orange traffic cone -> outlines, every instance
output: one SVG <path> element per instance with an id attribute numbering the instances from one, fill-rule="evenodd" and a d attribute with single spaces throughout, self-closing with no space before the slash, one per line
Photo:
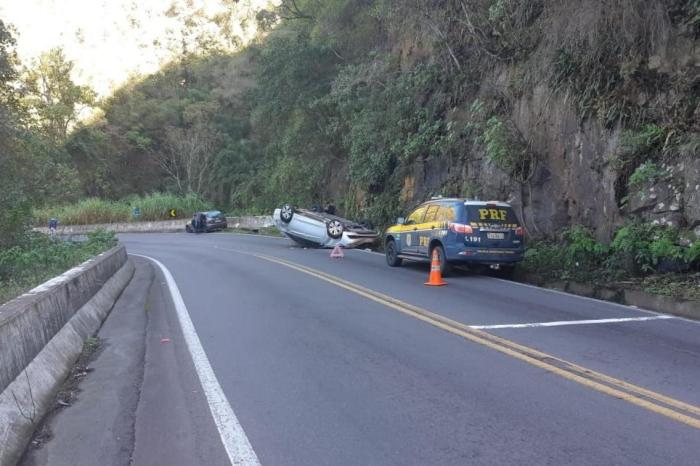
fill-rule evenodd
<path id="1" fill-rule="evenodd" d="M 339 244 L 337 244 L 333 249 L 330 255 L 331 258 L 344 258 L 344 254 Z"/>
<path id="2" fill-rule="evenodd" d="M 448 284 L 442 278 L 440 267 L 440 258 L 437 249 L 436 247 L 433 251 L 431 263 L 431 268 L 429 276 L 429 280 L 424 285 L 433 286 L 443 286 Z"/>

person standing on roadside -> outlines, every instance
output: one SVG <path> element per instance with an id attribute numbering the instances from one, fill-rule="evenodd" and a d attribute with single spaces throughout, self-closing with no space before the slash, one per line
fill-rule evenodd
<path id="1" fill-rule="evenodd" d="M 55 240 L 57 231 L 58 221 L 56 218 L 51 218 L 48 223 L 49 231 L 50 236 L 52 240 Z"/>
<path id="2" fill-rule="evenodd" d="M 206 232 L 206 214 L 202 212 L 201 211 L 198 215 L 199 219 L 198 224 L 199 222 L 199 232 Z"/>

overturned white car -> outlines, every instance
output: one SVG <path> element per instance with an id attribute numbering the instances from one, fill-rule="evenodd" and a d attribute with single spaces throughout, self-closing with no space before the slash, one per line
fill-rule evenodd
<path id="1" fill-rule="evenodd" d="M 368 246 L 376 242 L 379 238 L 379 234 L 368 225 L 355 222 L 321 211 L 296 208 L 286 203 L 280 208 L 274 210 L 273 217 L 274 223 L 282 233 L 302 246 L 317 247 L 333 247 L 339 245 L 345 248 L 355 248 L 361 246 Z"/>

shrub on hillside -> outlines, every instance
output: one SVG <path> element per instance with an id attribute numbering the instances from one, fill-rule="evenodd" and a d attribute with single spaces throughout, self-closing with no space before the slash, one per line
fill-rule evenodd
<path id="1" fill-rule="evenodd" d="M 88 234 L 87 240 L 79 242 L 67 241 L 55 241 L 42 234 L 30 234 L 22 244 L 0 250 L 0 304 L 29 289 L 107 250 L 116 245 L 117 241 L 113 232 L 101 230 Z"/>
<path id="2" fill-rule="evenodd" d="M 524 267 L 529 270 L 561 279 L 568 279 L 577 275 L 595 273 L 598 279 L 604 276 L 639 275 L 655 272 L 679 272 L 686 271 L 700 262 L 700 239 L 695 238 L 693 232 L 685 232 L 675 228 L 649 224 L 630 224 L 618 230 L 612 242 L 609 246 L 596 240 L 588 230 L 579 226 L 565 230 L 561 242 L 534 242 L 526 251 Z"/>
<path id="3" fill-rule="evenodd" d="M 681 231 L 676 228 L 647 224 L 631 224 L 618 230 L 611 245 L 612 254 L 610 260 L 614 266 L 624 268 L 633 273 L 648 273 L 656 270 L 667 271 L 681 271 L 688 268 L 700 259 L 700 240 L 693 238 L 688 240 L 689 246 L 681 246 Z"/>

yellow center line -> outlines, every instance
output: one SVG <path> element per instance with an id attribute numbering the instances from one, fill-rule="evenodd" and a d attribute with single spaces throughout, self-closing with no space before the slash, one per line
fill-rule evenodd
<path id="1" fill-rule="evenodd" d="M 327 282 L 453 334 L 473 342 L 492 349 L 539 368 L 607 395 L 617 398 L 700 430 L 700 416 L 700 407 L 692 405 L 578 365 L 504 338 L 471 327 L 465 324 L 364 287 L 324 272 L 300 264 L 266 255 L 237 250 L 228 250 L 252 256 L 293 269 Z"/>

